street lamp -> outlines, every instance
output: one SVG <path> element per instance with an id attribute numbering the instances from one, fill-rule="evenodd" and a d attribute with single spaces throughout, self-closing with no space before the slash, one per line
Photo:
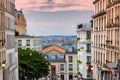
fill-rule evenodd
<path id="1" fill-rule="evenodd" d="M 6 68 L 5 60 L 2 64 L 3 70 L 3 80 L 5 80 L 5 66 Z"/>

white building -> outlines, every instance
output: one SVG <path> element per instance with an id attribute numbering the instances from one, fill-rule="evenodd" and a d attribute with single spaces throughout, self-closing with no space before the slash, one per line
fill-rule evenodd
<path id="1" fill-rule="evenodd" d="M 91 63 L 92 65 L 92 59 L 91 61 L 92 57 L 92 46 L 91 48 L 92 44 L 92 27 L 91 26 L 87 24 L 87 25 L 80 24 L 79 26 L 78 24 L 77 33 L 77 40 L 78 44 L 77 42 L 78 49 L 77 47 L 78 51 L 78 71 L 81 73 L 83 78 L 87 78 L 89 75 L 87 69 L 88 71 L 88 67 Z"/>
<path id="2" fill-rule="evenodd" d="M 32 49 L 33 49 L 40 52 L 42 49 L 42 37 L 32 36 L 22 35 L 24 36 L 16 36 L 16 39 L 17 47 L 26 47 Z"/>
<path id="3" fill-rule="evenodd" d="M 77 54 L 72 52 L 73 50 L 73 48 L 69 47 L 68 50 L 69 48 L 69 52 L 65 52 L 67 51 L 65 50 L 64 49 L 57 46 L 50 46 L 42 50 L 42 54 L 46 55 L 46 59 L 50 62 L 51 66 L 51 73 L 47 76 L 47 80 L 77 80 L 77 77 L 75 77 L 77 74 Z"/>
<path id="4" fill-rule="evenodd" d="M 15 44 L 15 16 L 14 18 L 15 10 L 15 0 L 5 0 L 5 11 L 6 9 L 5 14 L 5 23 L 6 29 L 5 33 L 6 37 L 6 50 L 7 48 L 6 53 L 6 61 L 5 76 L 6 80 L 18 80 L 18 54 L 15 48 L 16 47 Z"/>

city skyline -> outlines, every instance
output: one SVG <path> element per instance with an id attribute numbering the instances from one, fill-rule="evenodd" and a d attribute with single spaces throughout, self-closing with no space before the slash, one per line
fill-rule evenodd
<path id="1" fill-rule="evenodd" d="M 51 35 L 76 35 L 77 25 L 81 23 L 88 23 L 91 19 L 92 14 L 93 16 L 93 6 L 92 2 L 94 2 L 91 0 L 87 2 L 83 0 L 70 1 L 70 0 L 38 0 L 25 0 L 24 2 L 17 0 L 16 1 L 16 9 L 20 10 L 21 9 L 22 9 L 25 15 L 25 16 L 27 23 L 27 34 L 32 35 L 44 36 Z"/>

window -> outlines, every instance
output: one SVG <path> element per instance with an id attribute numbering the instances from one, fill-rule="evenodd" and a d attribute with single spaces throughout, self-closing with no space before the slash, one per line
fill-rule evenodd
<path id="1" fill-rule="evenodd" d="M 64 71 L 64 64 L 60 64 L 60 71 Z"/>
<path id="2" fill-rule="evenodd" d="M 65 59 L 64 60 L 64 55 L 60 55 L 60 61 L 64 61 Z"/>
<path id="3" fill-rule="evenodd" d="M 26 46 L 30 46 L 30 40 L 26 40 Z"/>
<path id="4" fill-rule="evenodd" d="M 68 52 L 72 52 L 73 50 L 72 46 L 71 48 L 70 46 L 68 49 Z"/>
<path id="5" fill-rule="evenodd" d="M 22 46 L 22 40 L 18 40 L 18 46 Z"/>
<path id="6" fill-rule="evenodd" d="M 71 64 L 69 64 L 69 71 L 73 71 L 73 65 Z"/>
<path id="7" fill-rule="evenodd" d="M 87 50 L 91 50 L 91 44 L 87 44 Z"/>
<path id="8" fill-rule="evenodd" d="M 91 56 L 87 56 L 87 62 L 91 62 Z"/>
<path id="9" fill-rule="evenodd" d="M 51 61 L 55 61 L 56 59 L 56 55 L 51 55 Z"/>
<path id="10" fill-rule="evenodd" d="M 90 40 L 91 38 L 91 31 L 87 31 L 87 36 Z"/>
<path id="11" fill-rule="evenodd" d="M 72 62 L 73 61 L 73 57 L 71 56 L 69 56 L 69 62 Z"/>
<path id="12" fill-rule="evenodd" d="M 9 65 L 10 67 L 13 63 L 13 56 L 11 52 L 9 55 Z"/>

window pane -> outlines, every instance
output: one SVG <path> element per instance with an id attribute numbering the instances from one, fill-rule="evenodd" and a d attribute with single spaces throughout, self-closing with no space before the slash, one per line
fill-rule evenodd
<path id="1" fill-rule="evenodd" d="M 91 56 L 87 56 L 87 62 L 91 62 Z"/>
<path id="2" fill-rule="evenodd" d="M 87 31 L 87 37 L 91 38 L 91 31 Z"/>
<path id="3" fill-rule="evenodd" d="M 18 40 L 18 46 L 22 46 L 22 40 Z"/>
<path id="4" fill-rule="evenodd" d="M 30 40 L 27 40 L 26 42 L 26 46 L 30 46 Z"/>
<path id="5" fill-rule="evenodd" d="M 56 59 L 56 55 L 52 55 L 51 57 L 51 61 L 55 61 Z"/>
<path id="6" fill-rule="evenodd" d="M 73 71 L 73 65 L 71 64 L 69 64 L 69 71 Z"/>
<path id="7" fill-rule="evenodd" d="M 64 71 L 64 64 L 60 64 L 60 71 Z"/>
<path id="8" fill-rule="evenodd" d="M 87 50 L 91 50 L 91 44 L 87 44 Z"/>
<path id="9" fill-rule="evenodd" d="M 72 62 L 73 61 L 72 56 L 69 56 L 69 62 Z"/>
<path id="10" fill-rule="evenodd" d="M 64 55 L 60 55 L 60 61 L 64 61 Z"/>

